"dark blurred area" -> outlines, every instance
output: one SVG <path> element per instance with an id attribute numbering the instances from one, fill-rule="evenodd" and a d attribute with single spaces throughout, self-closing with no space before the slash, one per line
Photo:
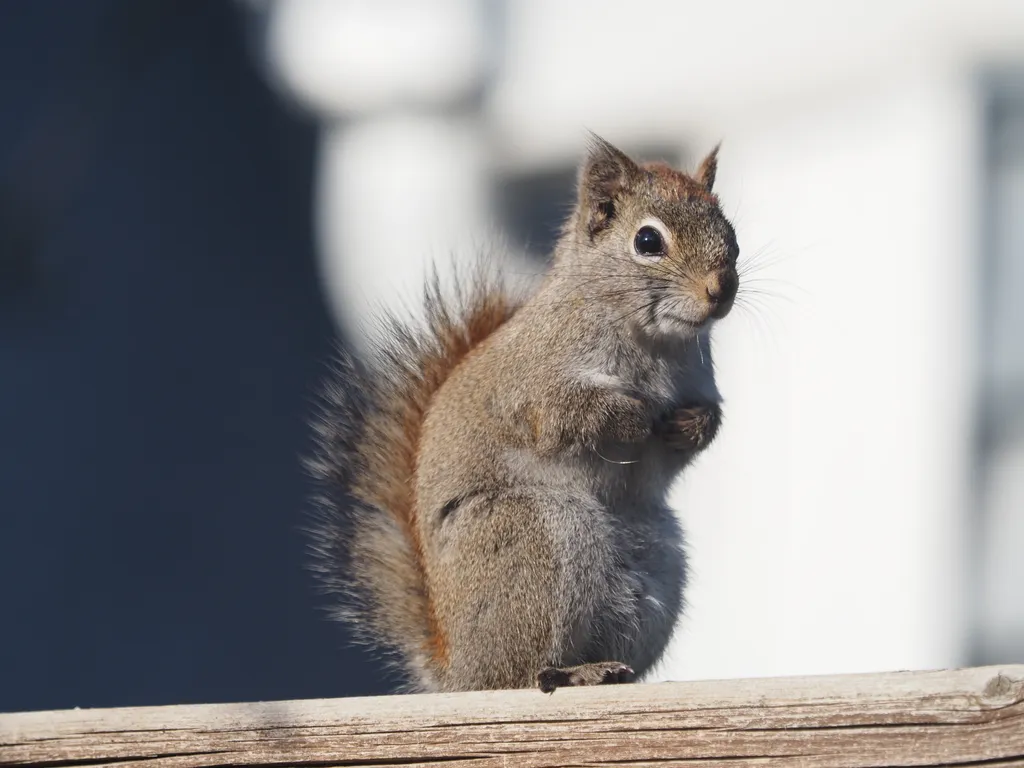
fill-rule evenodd
<path id="1" fill-rule="evenodd" d="M 315 133 L 268 89 L 247 47 L 246 18 L 236 4 L 212 0 L 9 0 L 0 5 L 0 426 L 0 581 L 4 586 L 4 629 L 0 634 L 0 711 L 332 696 L 384 691 L 377 669 L 349 647 L 343 628 L 326 621 L 303 565 L 302 515 L 307 487 L 299 459 L 307 445 L 311 398 L 332 348 L 332 329 L 316 280 L 311 228 Z"/>

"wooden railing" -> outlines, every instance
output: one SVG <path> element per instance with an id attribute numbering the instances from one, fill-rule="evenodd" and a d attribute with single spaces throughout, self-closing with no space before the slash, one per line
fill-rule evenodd
<path id="1" fill-rule="evenodd" d="M 771 766 L 1024 766 L 1024 665 L 946 671 L 607 686 L 585 689 L 561 689 L 549 696 L 534 690 L 319 700 L 0 714 L 0 765 L 45 766 L 88 766 L 101 765 L 190 768 L 194 766 L 351 766 L 426 765 L 557 767 L 570 766 L 766 765 Z"/>

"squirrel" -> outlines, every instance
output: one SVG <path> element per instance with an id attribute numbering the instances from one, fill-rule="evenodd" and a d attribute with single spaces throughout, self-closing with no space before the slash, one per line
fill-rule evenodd
<path id="1" fill-rule="evenodd" d="M 682 470 L 714 440 L 723 417 L 712 364 L 709 328 L 729 312 L 739 287 L 737 238 L 714 193 L 717 145 L 690 175 L 662 163 L 639 163 L 595 135 L 578 173 L 575 207 L 560 233 L 549 269 L 531 294 L 520 297 L 483 269 L 447 296 L 435 274 L 425 290 L 425 322 L 419 325 L 387 315 L 387 341 L 365 364 L 343 354 L 326 386 L 315 428 L 316 449 L 309 465 L 318 487 L 312 530 L 313 567 L 324 589 L 343 598 L 336 614 L 351 625 L 357 638 L 393 655 L 411 693 L 533 687 L 550 692 L 561 686 L 630 682 L 648 672 L 663 654 L 681 612 L 686 566 L 681 527 L 666 502 L 667 490 Z"/>

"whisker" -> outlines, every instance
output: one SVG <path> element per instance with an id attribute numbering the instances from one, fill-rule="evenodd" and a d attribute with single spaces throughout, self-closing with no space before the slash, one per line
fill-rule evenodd
<path id="1" fill-rule="evenodd" d="M 601 459 L 608 463 L 618 465 L 629 465 L 639 463 L 639 459 L 619 461 L 620 460 L 613 460 L 606 457 L 595 447 L 594 451 Z"/>

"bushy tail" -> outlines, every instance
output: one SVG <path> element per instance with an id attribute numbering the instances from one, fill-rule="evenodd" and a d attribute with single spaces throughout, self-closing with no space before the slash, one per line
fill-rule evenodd
<path id="1" fill-rule="evenodd" d="M 333 614 L 350 624 L 357 639 L 392 654 L 405 674 L 408 690 L 434 690 L 438 672 L 447 662 L 445 636 L 438 625 L 425 576 L 422 547 L 416 523 L 415 474 L 420 429 L 432 397 L 466 355 L 510 318 L 520 303 L 501 283 L 500 277 L 481 268 L 470 279 L 459 282 L 447 299 L 435 272 L 424 293 L 426 322 L 418 326 L 388 314 L 384 319 L 384 342 L 364 364 L 343 354 L 325 387 L 315 428 L 317 448 L 308 465 L 317 483 L 313 528 L 313 569 L 325 590 L 340 601 Z"/>

